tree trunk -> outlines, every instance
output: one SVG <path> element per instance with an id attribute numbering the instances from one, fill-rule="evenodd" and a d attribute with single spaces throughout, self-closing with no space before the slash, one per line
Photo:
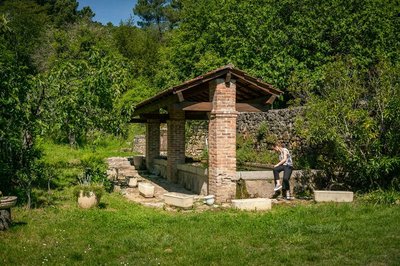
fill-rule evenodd
<path id="1" fill-rule="evenodd" d="M 69 132 L 68 137 L 69 143 L 71 147 L 75 147 L 76 143 L 76 137 L 75 133 L 71 132 Z"/>
<path id="2" fill-rule="evenodd" d="M 0 230 L 7 230 L 11 224 L 11 210 L 10 208 L 8 209 L 0 210 Z"/>
<path id="3" fill-rule="evenodd" d="M 31 190 L 29 187 L 26 192 L 27 198 L 27 204 L 26 208 L 29 209 L 31 208 Z"/>

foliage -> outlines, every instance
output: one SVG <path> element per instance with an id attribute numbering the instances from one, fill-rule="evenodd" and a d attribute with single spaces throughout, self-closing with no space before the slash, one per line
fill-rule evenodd
<path id="1" fill-rule="evenodd" d="M 175 26 L 179 19 L 180 0 L 138 0 L 133 10 L 134 14 L 140 17 L 142 19 L 138 23 L 139 26 L 145 27 L 149 27 L 155 25 L 161 36 L 162 32 Z"/>
<path id="2" fill-rule="evenodd" d="M 255 140 L 253 140 L 251 136 L 245 136 L 238 134 L 236 141 L 236 156 L 237 164 L 240 165 L 251 162 L 272 165 L 276 163 L 278 159 L 276 154 L 272 151 L 267 148 L 263 149 L 257 149 L 257 146 L 261 145 Z"/>
<path id="3" fill-rule="evenodd" d="M 37 161 L 41 153 L 35 143 L 35 138 L 41 129 L 40 118 L 40 107 L 43 101 L 43 94 L 37 88 L 32 75 L 35 71 L 31 60 L 30 53 L 37 44 L 44 22 L 42 10 L 32 3 L 25 1 L 17 1 L 12 3 L 6 3 L 0 7 L 1 14 L 0 49 L 0 142 L 1 149 L 0 164 L 0 187 L 6 193 L 18 194 L 22 198 L 27 199 L 27 207 L 30 208 L 32 186 L 40 171 L 40 167 Z M 37 24 L 28 29 L 24 29 L 25 25 L 29 21 Z M 21 190 L 16 190 L 17 186 Z"/>
<path id="4" fill-rule="evenodd" d="M 61 202 L 63 198 L 56 191 L 52 192 L 46 191 L 42 189 L 34 188 L 32 191 L 32 207 L 35 208 L 43 208 L 52 206 L 56 206 Z"/>
<path id="5" fill-rule="evenodd" d="M 155 74 L 157 69 L 159 58 L 158 51 L 161 45 L 158 41 L 158 37 L 157 32 L 150 28 L 142 29 L 133 26 L 129 20 L 127 23 L 122 23 L 119 27 L 112 30 L 113 37 L 116 43 L 116 47 L 122 55 L 133 62 L 133 70 L 136 78 L 152 78 Z"/>
<path id="6" fill-rule="evenodd" d="M 47 120 L 49 125 L 49 133 L 59 140 L 67 140 L 72 146 L 85 140 L 89 132 L 95 130 L 117 133 L 122 133 L 121 123 L 128 118 L 119 114 L 120 110 L 116 108 L 118 98 L 125 92 L 130 81 L 129 64 L 120 55 L 109 50 L 103 44 L 101 37 L 102 30 L 95 26 L 89 27 L 84 24 L 74 26 L 67 35 L 59 31 L 61 40 L 56 43 L 63 46 L 55 49 L 60 50 L 58 54 L 59 59 L 55 60 L 53 67 L 42 77 L 43 89 L 47 91 L 48 99 L 46 109 Z"/>
<path id="7" fill-rule="evenodd" d="M 332 1 L 309 0 L 301 2 L 293 0 L 265 1 L 210 1 L 186 0 L 182 2 L 179 27 L 167 38 L 166 52 L 160 52 L 163 57 L 161 64 L 163 73 L 172 72 L 181 81 L 200 75 L 207 71 L 230 63 L 266 81 L 283 90 L 290 88 L 290 94 L 285 94 L 285 99 L 295 98 L 296 102 L 305 102 L 309 91 L 317 91 L 325 74 L 324 66 L 337 60 L 338 55 L 355 57 L 354 64 L 365 72 L 372 69 L 381 56 L 386 56 L 392 62 L 396 61 L 399 44 L 398 38 L 399 34 L 398 5 L 395 1 L 387 1 L 371 0 L 361 4 L 357 1 L 338 0 Z M 310 85 L 305 88 L 302 83 Z"/>
<path id="8" fill-rule="evenodd" d="M 81 196 L 88 197 L 92 196 L 94 194 L 98 202 L 99 201 L 100 201 L 102 196 L 104 195 L 104 191 L 105 189 L 103 185 L 95 184 L 87 184 L 83 185 L 78 185 L 74 187 L 73 196 L 77 199 Z"/>
<path id="9" fill-rule="evenodd" d="M 83 158 L 81 164 L 83 168 L 83 171 L 79 177 L 78 175 L 79 185 L 75 186 L 74 190 L 74 194 L 76 198 L 82 195 L 88 197 L 92 195 L 92 192 L 96 197 L 99 202 L 104 193 L 104 189 L 111 193 L 112 187 L 112 183 L 108 179 L 106 173 L 107 166 L 106 165 L 103 158 L 92 156 L 88 156 L 90 157 Z"/>
<path id="10" fill-rule="evenodd" d="M 307 104 L 305 117 L 298 122 L 299 131 L 308 141 L 312 145 L 318 148 L 318 165 L 327 171 L 328 176 L 333 177 L 335 172 L 343 173 L 347 183 L 359 189 L 366 190 L 378 186 L 387 187 L 397 175 L 400 166 L 398 150 L 393 140 L 399 141 L 397 132 L 398 118 L 397 114 L 400 104 L 399 91 L 400 77 L 397 71 L 398 67 L 385 63 L 378 67 L 375 73 L 371 73 L 368 80 L 364 80 L 353 67 L 350 61 L 336 62 L 330 66 L 319 94 L 314 94 L 310 96 L 312 100 Z M 392 143 L 389 150 L 387 144 L 388 140 Z"/>
<path id="11" fill-rule="evenodd" d="M 373 191 L 360 196 L 360 201 L 376 205 L 400 205 L 400 194 L 399 190 L 392 189 L 385 191 L 381 189 L 380 189 Z"/>
<path id="12" fill-rule="evenodd" d="M 112 188 L 112 184 L 110 180 L 109 181 L 106 174 L 107 166 L 103 158 L 101 157 L 91 156 L 82 158 L 81 164 L 84 169 L 84 173 L 79 179 L 80 184 L 85 185 L 97 184 L 102 186 L 107 190 L 105 191 L 111 192 Z"/>
<path id="13" fill-rule="evenodd" d="M 43 151 L 43 156 L 41 160 L 45 166 L 42 171 L 41 176 L 41 182 L 37 182 L 37 187 L 42 190 L 50 191 L 49 186 L 53 191 L 50 193 L 54 193 L 54 190 L 63 190 L 75 185 L 79 184 L 79 179 L 84 178 L 86 172 L 90 175 L 90 179 L 96 183 L 102 184 L 107 192 L 111 192 L 112 184 L 106 177 L 106 166 L 104 160 L 105 158 L 115 156 L 132 156 L 132 152 L 129 153 L 131 142 L 126 141 L 133 138 L 133 135 L 129 135 L 126 139 L 121 137 L 119 139 L 109 135 L 102 135 L 98 142 L 86 145 L 77 149 L 72 148 L 68 145 L 52 143 L 53 142 L 42 142 L 40 146 Z"/>

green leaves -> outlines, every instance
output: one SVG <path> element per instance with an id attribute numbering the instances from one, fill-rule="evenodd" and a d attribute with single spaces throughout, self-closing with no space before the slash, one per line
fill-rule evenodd
<path id="1" fill-rule="evenodd" d="M 332 64 L 327 72 L 319 95 L 312 94 L 306 108 L 305 116 L 297 125 L 300 133 L 308 140 L 310 145 L 317 147 L 316 152 L 320 154 L 319 166 L 328 170 L 328 175 L 332 175 L 336 171 L 343 171 L 348 173 L 348 182 L 360 189 L 366 189 L 378 186 L 386 187 L 390 185 L 391 181 L 398 178 L 399 164 L 399 151 L 397 143 L 400 141 L 398 117 L 400 98 L 398 94 L 400 90 L 399 83 L 398 65 L 392 65 L 383 60 L 375 74 L 371 73 L 368 80 L 364 80 L 357 70 L 347 61 Z M 392 110 L 391 103 L 396 107 Z"/>
<path id="2" fill-rule="evenodd" d="M 75 145 L 74 141 L 84 140 L 87 133 L 91 130 L 103 130 L 107 132 L 117 132 L 120 126 L 121 118 L 115 105 L 120 95 L 126 91 L 129 79 L 128 65 L 123 58 L 115 54 L 103 55 L 104 51 L 98 50 L 92 48 L 87 58 L 76 60 L 67 60 L 59 61 L 51 70 L 47 76 L 49 81 L 49 104 L 47 113 L 49 121 L 54 126 L 50 131 L 64 139 L 68 139 L 70 143 Z"/>

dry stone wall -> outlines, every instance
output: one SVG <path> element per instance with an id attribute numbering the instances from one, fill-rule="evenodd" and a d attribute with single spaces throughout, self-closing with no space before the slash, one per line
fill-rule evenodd
<path id="1" fill-rule="evenodd" d="M 244 135 L 251 135 L 256 138 L 258 134 L 262 131 L 261 127 L 266 127 L 266 138 L 260 140 L 261 145 L 267 145 L 267 138 L 272 136 L 284 144 L 289 148 L 300 147 L 303 141 L 298 135 L 295 130 L 295 119 L 303 114 L 303 108 L 289 108 L 285 109 L 269 110 L 268 112 L 256 113 L 240 113 L 237 119 L 237 133 Z"/>
<path id="2" fill-rule="evenodd" d="M 293 108 L 270 110 L 268 112 L 256 113 L 239 113 L 237 120 L 237 133 L 243 135 L 252 137 L 256 139 L 261 127 L 265 124 L 267 129 L 266 133 L 284 144 L 289 148 L 294 148 L 304 146 L 303 140 L 296 133 L 294 124 L 297 117 L 302 115 L 303 111 L 303 108 Z M 202 121 L 191 125 L 190 129 L 187 130 L 186 143 L 186 155 L 197 158 L 201 158 L 204 148 L 208 143 L 208 121 Z M 134 143 L 134 150 L 144 154 L 145 152 L 144 136 L 136 136 Z M 166 132 L 161 131 L 161 139 L 162 147 L 166 146 L 165 140 Z M 261 147 L 268 145 L 266 138 L 260 140 Z M 167 153 L 161 148 L 161 154 Z"/>

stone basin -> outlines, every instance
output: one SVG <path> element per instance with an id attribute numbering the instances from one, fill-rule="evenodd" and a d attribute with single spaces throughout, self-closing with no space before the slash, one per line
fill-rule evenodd
<path id="1" fill-rule="evenodd" d="M 236 199 L 232 200 L 232 206 L 237 209 L 251 211 L 257 211 L 270 210 L 272 206 L 272 202 L 271 199 L 263 198 L 254 198 L 250 199 Z"/>
<path id="2" fill-rule="evenodd" d="M 0 199 L 0 230 L 7 230 L 10 226 L 12 221 L 11 216 L 11 207 L 13 207 L 15 206 L 17 201 L 17 197 L 15 196 L 5 196 Z"/>
<path id="3" fill-rule="evenodd" d="M 315 190 L 314 193 L 314 200 L 317 202 L 351 202 L 353 201 L 354 193 L 350 191 L 331 191 L 319 190 Z"/>
<path id="4" fill-rule="evenodd" d="M 165 203 L 169 205 L 178 207 L 183 208 L 189 208 L 193 207 L 193 196 L 191 195 L 181 194 L 183 193 L 170 192 L 172 193 L 165 193 L 164 196 L 163 194 Z"/>
<path id="5" fill-rule="evenodd" d="M 0 199 L 0 209 L 8 209 L 15 206 L 17 201 L 17 197 L 15 196 L 5 196 Z"/>

